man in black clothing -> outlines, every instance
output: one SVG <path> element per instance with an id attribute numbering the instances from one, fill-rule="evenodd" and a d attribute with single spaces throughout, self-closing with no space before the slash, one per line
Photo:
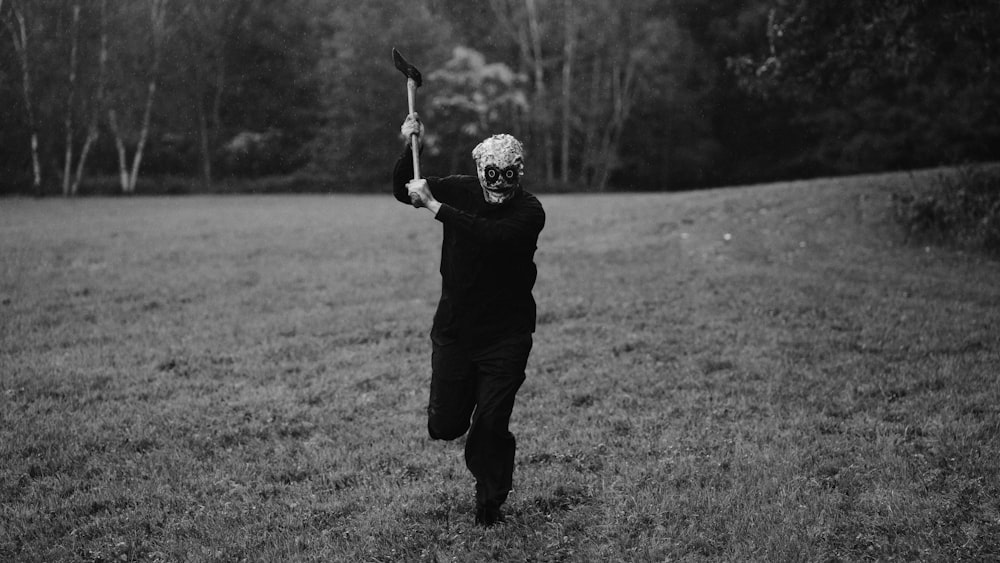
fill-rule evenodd
<path id="1" fill-rule="evenodd" d="M 430 211 L 443 225 L 444 233 L 441 259 L 442 293 L 432 325 L 432 374 L 428 412 L 428 429 L 431 439 L 453 440 L 468 432 L 464 461 L 476 480 L 476 523 L 487 527 L 504 520 L 500 508 L 511 490 L 516 442 L 508 427 L 516 393 L 523 382 L 535 325 L 535 303 L 532 293 L 537 271 L 533 260 L 538 237 L 546 218 L 538 199 L 520 187 L 523 170 L 523 148 L 511 135 L 495 135 L 480 143 L 472 153 L 477 165 L 477 176 L 458 175 L 414 180 L 409 145 L 396 163 L 393 175 L 394 195 L 398 201 Z M 410 114 L 400 129 L 405 139 L 420 138 L 423 129 L 416 114 Z"/>

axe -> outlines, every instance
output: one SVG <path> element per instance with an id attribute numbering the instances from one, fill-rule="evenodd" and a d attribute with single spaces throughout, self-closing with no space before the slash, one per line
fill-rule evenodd
<path id="1" fill-rule="evenodd" d="M 421 86 L 422 82 L 421 74 L 417 68 L 405 60 L 401 54 L 393 47 L 392 54 L 395 67 L 403 73 L 407 78 L 407 89 L 408 109 L 410 114 L 414 113 L 415 109 L 415 93 L 417 88 Z M 413 134 L 410 140 L 413 164 L 414 179 L 421 179 L 419 163 L 419 149 L 417 145 L 417 135 Z M 417 197 L 411 194 L 410 197 L 412 204 L 416 207 Z"/>

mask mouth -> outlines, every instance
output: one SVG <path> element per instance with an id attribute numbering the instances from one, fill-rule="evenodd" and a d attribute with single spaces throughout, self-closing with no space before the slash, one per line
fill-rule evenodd
<path id="1" fill-rule="evenodd" d="M 518 185 L 512 185 L 508 186 L 497 186 L 484 188 L 491 193 L 502 196 L 508 196 L 512 194 L 516 189 Z"/>
<path id="2" fill-rule="evenodd" d="M 488 203 L 497 204 L 505 202 L 513 196 L 518 186 L 515 184 L 512 185 L 483 186 L 483 192 L 484 198 Z"/>

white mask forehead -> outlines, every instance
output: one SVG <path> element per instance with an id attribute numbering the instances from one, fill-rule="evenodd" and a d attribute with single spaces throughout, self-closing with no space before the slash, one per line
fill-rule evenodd
<path id="1" fill-rule="evenodd" d="M 475 147 L 472 154 L 477 164 L 477 169 L 481 174 L 486 166 L 492 165 L 501 168 L 506 168 L 518 163 L 523 171 L 523 148 L 520 142 L 511 135 L 499 134 L 488 138 Z"/>

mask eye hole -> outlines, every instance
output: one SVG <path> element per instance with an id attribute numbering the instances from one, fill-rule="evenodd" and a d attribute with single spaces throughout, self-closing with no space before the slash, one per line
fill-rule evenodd
<path id="1" fill-rule="evenodd" d="M 486 171 L 486 177 L 491 180 L 496 179 L 498 175 L 498 171 L 496 169 L 492 168 L 488 168 Z"/>
<path id="2" fill-rule="evenodd" d="M 513 179 L 515 176 L 515 171 L 512 169 L 507 169 L 505 172 L 505 177 L 509 180 Z"/>

